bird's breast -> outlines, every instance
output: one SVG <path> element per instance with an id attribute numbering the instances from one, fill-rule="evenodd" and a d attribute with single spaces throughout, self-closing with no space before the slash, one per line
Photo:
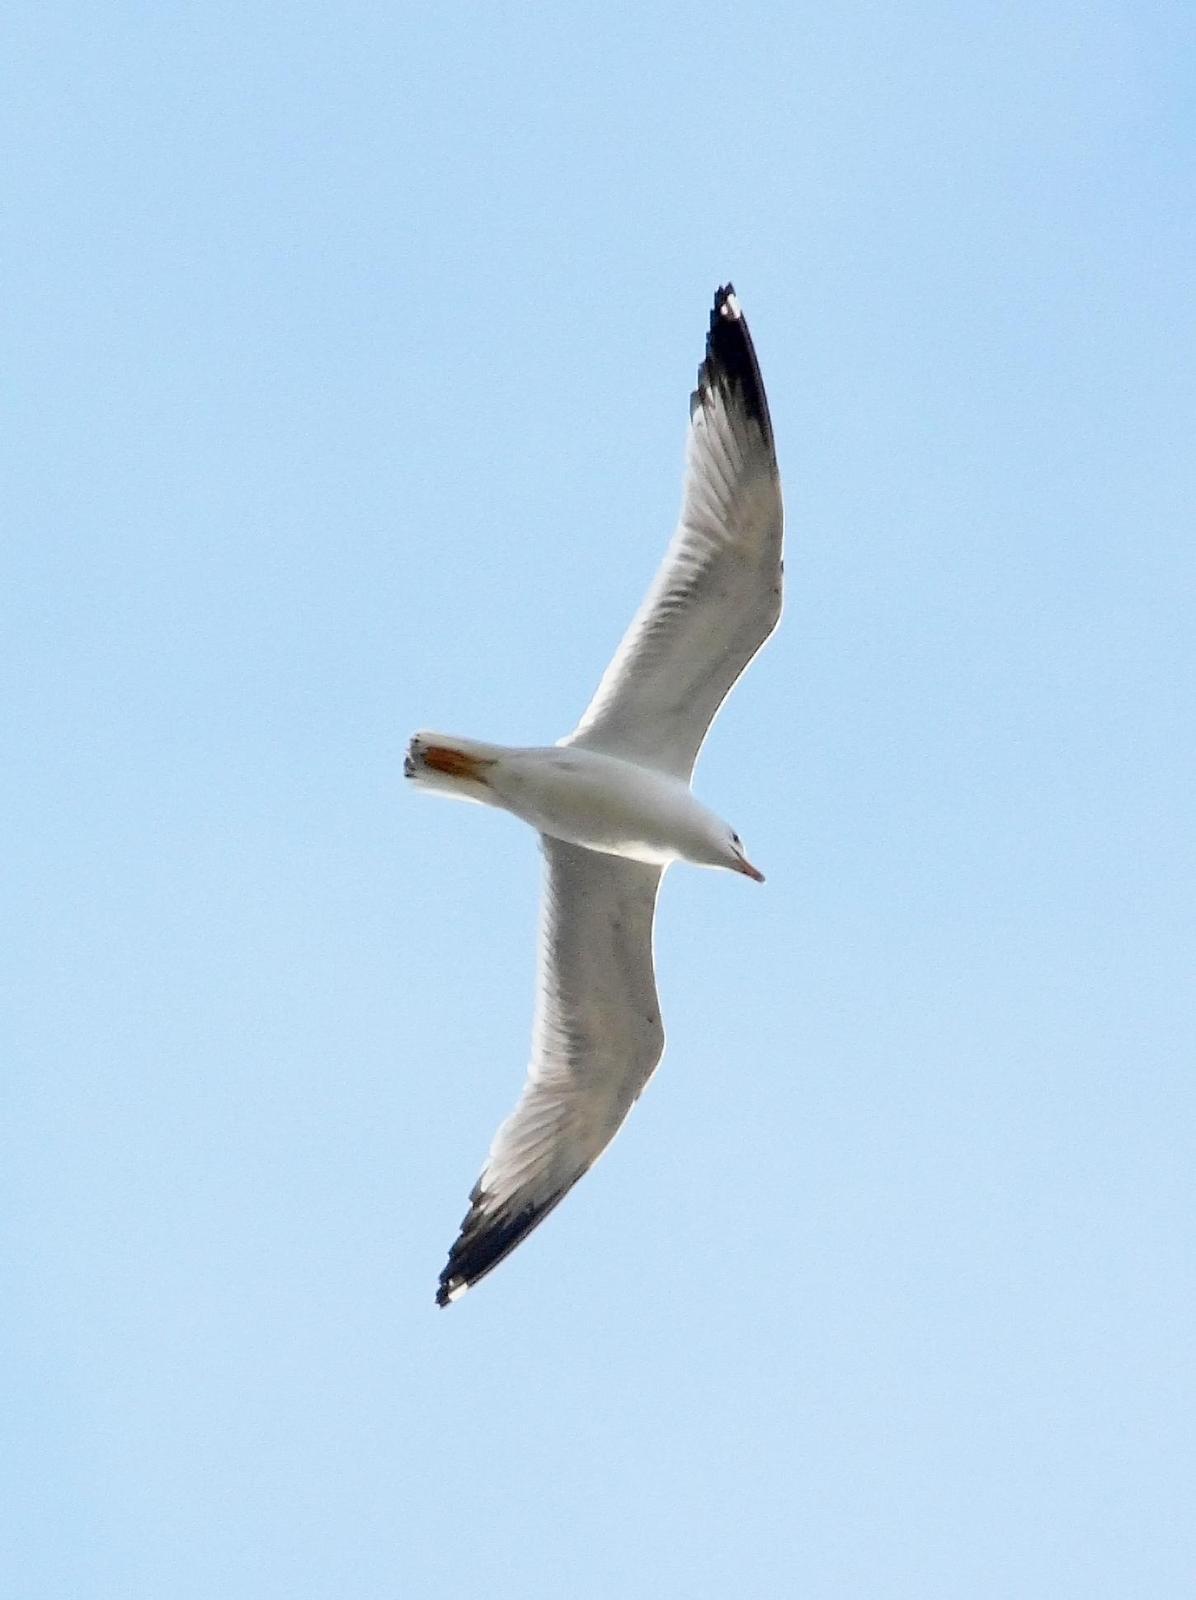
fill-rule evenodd
<path id="1" fill-rule="evenodd" d="M 682 856 L 698 815 L 703 812 L 686 785 L 673 778 L 597 752 L 555 747 L 512 752 L 490 779 L 500 803 L 542 832 L 574 844 L 663 865 Z"/>

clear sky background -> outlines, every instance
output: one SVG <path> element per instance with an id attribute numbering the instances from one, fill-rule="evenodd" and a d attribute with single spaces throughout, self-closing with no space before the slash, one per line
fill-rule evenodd
<path id="1" fill-rule="evenodd" d="M 0 1589 L 19 1600 L 385 1600 L 389 1597 L 1184 1600 L 1193 1592 L 1194 789 L 1196 21 L 1177 3 L 590 5 L 41 4 L 10 10 L 3 49 L 3 903 L 4 1446 L 0 1455 Z M 534 837 L 507 817 L 405 793 L 401 753 L 416 726 L 545 743 L 572 727 L 657 564 L 678 508 L 686 412 L 714 287 L 732 277 L 748 312 L 772 405 L 789 515 L 783 627 L 732 698 L 699 765 L 698 792 L 742 833 L 768 884 L 679 869 L 664 884 L 657 955 L 669 1046 L 663 1067 L 605 1161 L 499 1271 L 446 1313 L 431 1296 L 492 1132 L 519 1092 L 529 1042 L 539 867 Z"/>

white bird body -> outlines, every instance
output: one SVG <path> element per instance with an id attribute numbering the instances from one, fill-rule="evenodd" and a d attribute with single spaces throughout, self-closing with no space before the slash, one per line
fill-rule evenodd
<path id="1" fill-rule="evenodd" d="M 546 836 L 600 852 L 663 867 L 679 860 L 702 866 L 734 866 L 726 849 L 729 826 L 696 799 L 686 781 L 619 757 L 574 746 L 508 747 L 434 733 L 415 734 L 407 754 L 407 775 L 442 792 L 507 810 Z"/>
<path id="2" fill-rule="evenodd" d="M 762 881 L 733 830 L 692 795 L 689 782 L 700 747 L 727 693 L 776 625 L 781 609 L 782 501 L 770 420 L 754 349 L 730 285 L 716 292 L 706 350 L 691 403 L 687 472 L 680 521 L 658 575 L 574 732 L 552 747 L 508 747 L 433 733 L 416 734 L 406 755 L 405 775 L 418 786 L 506 809 L 539 831 L 546 867 L 540 934 L 539 984 L 530 1067 L 521 1100 L 497 1133 L 439 1283 L 438 1304 L 451 1302 L 493 1268 L 540 1222 L 606 1149 L 657 1066 L 664 1049 L 652 950 L 655 907 L 663 871 L 675 861 L 728 869 Z"/>

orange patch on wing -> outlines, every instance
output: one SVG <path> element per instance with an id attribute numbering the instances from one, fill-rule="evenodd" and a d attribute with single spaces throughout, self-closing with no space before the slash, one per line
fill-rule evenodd
<path id="1" fill-rule="evenodd" d="M 494 764 L 493 760 L 470 756 L 449 748 L 433 745 L 424 746 L 420 753 L 425 764 L 430 769 L 451 777 L 472 780 L 485 783 L 484 770 Z"/>

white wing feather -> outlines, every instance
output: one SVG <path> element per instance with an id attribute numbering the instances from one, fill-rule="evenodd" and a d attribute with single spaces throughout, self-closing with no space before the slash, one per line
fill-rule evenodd
<path id="1" fill-rule="evenodd" d="M 653 967 L 652 928 L 662 869 L 544 837 L 546 866 L 541 918 L 538 997 L 529 1074 L 517 1109 L 500 1127 L 440 1281 L 439 1303 L 451 1301 L 494 1267 L 543 1219 L 607 1147 L 657 1065 L 665 1047 Z"/>
<path id="2" fill-rule="evenodd" d="M 701 744 L 725 696 L 777 623 L 781 610 L 783 513 L 779 477 L 767 404 L 750 336 L 730 285 L 716 294 L 705 358 L 692 400 L 686 478 L 680 520 L 662 566 L 575 732 L 562 742 L 600 750 L 658 768 L 688 781 Z"/>

